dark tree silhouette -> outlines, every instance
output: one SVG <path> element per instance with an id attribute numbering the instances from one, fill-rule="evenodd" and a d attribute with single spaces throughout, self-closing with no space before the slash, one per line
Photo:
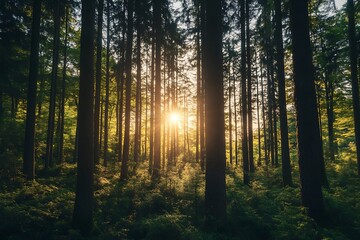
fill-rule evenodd
<path id="1" fill-rule="evenodd" d="M 317 108 L 317 104 L 314 80 L 314 71 L 310 41 L 309 30 L 308 1 L 290 0 L 290 24 L 292 40 L 294 77 L 295 87 L 295 107 L 296 105 L 298 151 L 300 175 L 302 204 L 307 207 L 309 216 L 320 222 L 323 217 L 324 212 L 323 197 L 321 188 L 322 178 L 322 170 L 321 161 L 322 155 L 320 134 Z"/>
<path id="2" fill-rule="evenodd" d="M 99 163 L 100 153 L 99 139 L 100 137 L 100 94 L 101 86 L 102 64 L 102 32 L 103 18 L 103 14 L 104 0 L 99 0 L 97 9 L 98 13 L 97 25 L 96 48 L 96 69 L 95 96 L 94 119 L 94 160 L 97 165 Z"/>
<path id="3" fill-rule="evenodd" d="M 282 19 L 281 0 L 275 0 L 275 23 L 276 21 L 275 30 L 276 49 L 277 75 L 278 83 L 279 99 L 280 119 L 281 141 L 282 170 L 283 182 L 284 185 L 292 185 L 292 181 L 290 159 L 289 147 L 288 134 L 288 127 L 286 105 L 285 78 L 284 65 L 284 54 L 282 32 Z"/>
<path id="4" fill-rule="evenodd" d="M 157 179 L 160 175 L 160 162 L 161 158 L 160 154 L 161 148 L 161 47 L 162 41 L 161 12 L 161 8 L 162 0 L 153 0 L 153 5 L 155 40 L 155 95 L 154 118 L 155 123 L 154 140 L 154 148 L 153 153 L 154 151 L 153 164 L 153 178 Z"/>
<path id="5" fill-rule="evenodd" d="M 221 0 L 206 1 L 206 29 L 205 33 L 206 41 L 205 45 L 206 57 L 204 62 L 206 74 L 205 85 L 205 108 L 206 116 L 205 120 L 206 162 L 206 172 L 205 201 L 206 209 L 208 216 L 215 217 L 217 221 L 222 222 L 226 219 L 226 196 L 225 173 L 226 158 L 225 153 L 225 132 L 224 113 L 223 72 L 222 63 L 223 65 L 222 54 L 222 27 Z"/>
<path id="6" fill-rule="evenodd" d="M 82 19 L 81 23 L 80 62 L 80 85 L 79 96 L 78 119 L 78 150 L 77 173 L 76 193 L 73 217 L 73 226 L 84 232 L 90 232 L 93 227 L 93 183 L 94 179 L 93 175 L 94 167 L 94 151 L 91 151 L 94 145 L 93 132 L 93 113 L 94 97 L 93 93 L 94 75 L 94 46 L 93 42 L 94 36 L 95 6 L 95 0 L 83 0 L 81 13 Z"/>
<path id="7" fill-rule="evenodd" d="M 131 92 L 132 76 L 131 72 L 132 68 L 132 57 L 133 35 L 133 24 L 134 0 L 128 0 L 127 4 L 128 16 L 127 40 L 125 61 L 126 80 L 126 84 L 125 115 L 125 119 L 124 140 L 123 157 L 122 162 L 120 179 L 125 181 L 128 177 L 128 163 L 129 159 L 130 137 L 130 118 Z"/>
<path id="8" fill-rule="evenodd" d="M 350 52 L 351 74 L 352 93 L 353 103 L 354 124 L 355 128 L 355 136 L 357 156 L 358 174 L 360 176 L 360 113 L 359 90 L 358 76 L 357 61 L 358 56 L 356 43 L 355 26 L 355 17 L 354 0 L 349 0 L 347 1 L 348 23 L 348 30 L 349 40 Z"/>
<path id="9" fill-rule="evenodd" d="M 34 153 L 35 131 L 36 109 L 36 101 L 37 79 L 38 75 L 39 55 L 40 28 L 41 4 L 41 0 L 33 0 L 32 21 L 31 48 L 30 58 L 29 77 L 27 99 L 26 125 L 25 134 L 25 138 L 23 162 L 23 172 L 28 180 L 34 179 L 35 175 L 35 157 Z"/>

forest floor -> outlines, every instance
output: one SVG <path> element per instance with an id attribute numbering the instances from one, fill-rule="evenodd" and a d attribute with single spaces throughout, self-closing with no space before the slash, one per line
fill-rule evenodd
<path id="1" fill-rule="evenodd" d="M 106 168 L 97 166 L 95 178 L 95 207 L 94 214 L 95 228 L 91 236 L 83 236 L 71 227 L 71 220 L 75 195 L 75 186 L 76 164 L 64 164 L 50 170 L 45 177 L 39 172 L 36 181 L 26 183 L 20 174 L 10 177 L 1 176 L 0 185 L 0 239 L 152 239 L 156 240 L 167 239 L 171 240 L 180 239 L 243 239 L 359 239 L 360 233 L 360 179 L 356 174 L 356 164 L 347 160 L 347 162 L 326 164 L 331 188 L 323 190 L 326 209 L 326 221 L 320 226 L 306 216 L 305 209 L 300 206 L 300 190 L 297 169 L 294 170 L 294 187 L 283 188 L 281 182 L 281 168 L 264 170 L 259 168 L 250 185 L 246 186 L 242 184 L 242 171 L 232 168 L 227 168 L 227 223 L 225 228 L 219 229 L 205 227 L 204 210 L 204 175 L 196 163 L 183 163 L 163 174 L 162 179 L 156 183 L 152 183 L 145 164 L 141 164 L 126 183 L 119 182 L 119 166 L 114 164 Z"/>

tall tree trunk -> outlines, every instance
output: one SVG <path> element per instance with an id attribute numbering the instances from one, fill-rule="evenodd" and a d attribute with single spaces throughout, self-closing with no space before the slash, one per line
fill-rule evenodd
<path id="1" fill-rule="evenodd" d="M 358 171 L 358 175 L 360 175 L 360 113 L 359 90 L 358 76 L 357 61 L 358 53 L 357 51 L 355 29 L 355 17 L 354 0 L 347 0 L 348 23 L 348 33 L 350 52 L 351 74 L 352 93 L 353 105 L 354 120 L 355 134 L 355 138 L 357 158 Z"/>
<path id="2" fill-rule="evenodd" d="M 208 216 L 213 217 L 221 224 L 225 224 L 226 214 L 226 195 L 225 172 L 226 161 L 225 148 L 225 132 L 224 109 L 223 74 L 222 45 L 222 21 L 221 0 L 215 1 L 207 1 L 205 6 L 206 8 L 206 44 L 205 42 L 206 57 L 204 62 L 207 76 L 205 85 L 206 89 L 205 105 L 206 111 L 206 162 L 205 205 Z"/>
<path id="3" fill-rule="evenodd" d="M 75 202 L 73 216 L 73 225 L 83 232 L 88 233 L 92 231 L 93 227 L 93 183 L 94 179 L 93 175 L 94 167 L 94 152 L 88 150 L 93 149 L 94 141 L 93 134 L 94 130 L 93 125 L 93 113 L 94 97 L 93 93 L 94 81 L 94 32 L 95 10 L 95 0 L 83 0 L 81 13 L 82 19 L 81 27 L 80 72 L 79 106 L 78 111 L 79 144 L 78 149 L 79 153 L 77 165 L 77 178 Z"/>
<path id="4" fill-rule="evenodd" d="M 45 170 L 52 166 L 53 162 L 53 144 L 54 132 L 55 112 L 56 90 L 57 81 L 58 75 L 59 52 L 60 32 L 60 0 L 56 0 L 54 3 L 54 33 L 53 48 L 52 69 L 51 80 L 50 101 L 49 110 L 48 123 L 47 138 L 46 147 L 45 166 Z"/>
<path id="5" fill-rule="evenodd" d="M 101 134 L 100 131 L 100 124 L 99 126 L 100 118 L 100 99 L 102 72 L 102 34 L 103 16 L 104 0 L 98 0 L 98 13 L 97 26 L 96 49 L 96 64 L 95 97 L 94 120 L 94 158 L 95 164 L 99 164 L 100 160 L 100 146 L 99 139 Z"/>
<path id="6" fill-rule="evenodd" d="M 283 183 L 286 187 L 292 185 L 292 181 L 290 159 L 288 133 L 287 113 L 286 108 L 285 76 L 284 67 L 284 54 L 282 32 L 282 19 L 281 0 L 275 0 L 275 19 L 276 23 L 275 26 L 275 30 L 276 54 L 277 69 L 278 88 L 279 100 L 280 120 L 281 142 L 282 171 Z"/>
<path id="7" fill-rule="evenodd" d="M 126 91 L 125 114 L 125 118 L 124 141 L 123 157 L 122 161 L 120 180 L 126 180 L 128 177 L 128 164 L 129 158 L 130 136 L 130 122 L 131 108 L 130 110 L 131 104 L 131 92 L 132 76 L 131 72 L 132 68 L 132 56 L 133 34 L 133 12 L 134 4 L 133 0 L 128 0 L 127 11 L 128 9 L 128 24 L 127 35 L 126 60 L 125 64 L 126 78 Z"/>
<path id="8" fill-rule="evenodd" d="M 59 164 L 63 163 L 63 157 L 64 151 L 63 147 L 64 143 L 64 128 L 65 108 L 65 101 L 66 81 L 67 61 L 67 51 L 68 35 L 69 11 L 69 7 L 65 5 L 65 33 L 64 46 L 63 59 L 62 80 L 61 98 L 60 109 L 60 114 L 61 118 L 60 124 L 59 145 L 59 150 L 58 154 L 59 158 Z"/>
<path id="9" fill-rule="evenodd" d="M 207 40 L 205 35 L 206 29 L 206 23 L 205 8 L 206 2 L 205 0 L 201 0 L 200 3 L 200 13 L 201 17 L 200 21 L 201 29 L 201 67 L 202 65 L 201 71 L 200 98 L 200 105 L 199 109 L 200 113 L 199 121 L 200 127 L 200 162 L 201 170 L 204 171 L 205 169 L 205 153 L 206 149 L 205 142 L 205 134 L 204 103 L 206 94 L 205 89 L 206 70 L 204 62 L 206 61 L 206 50 L 205 52 L 206 40 Z"/>
<path id="10" fill-rule="evenodd" d="M 242 114 L 242 145 L 243 167 L 243 178 L 244 184 L 249 184 L 250 181 L 249 176 L 249 165 L 248 142 L 248 134 L 247 136 L 248 130 L 248 116 L 247 112 L 248 112 L 247 98 L 246 77 L 247 77 L 246 72 L 246 35 L 245 31 L 246 27 L 245 4 L 245 0 L 240 0 L 240 13 L 241 35 L 241 92 Z"/>
<path id="11" fill-rule="evenodd" d="M 233 102 L 234 106 L 234 116 L 235 122 L 234 126 L 235 130 L 235 161 L 236 167 L 238 164 L 238 123 L 237 110 L 237 106 L 236 89 L 236 79 L 234 76 L 233 81 L 233 89 L 234 93 L 233 94 L 234 98 Z"/>
<path id="12" fill-rule="evenodd" d="M 314 69 L 312 61 L 312 56 L 309 32 L 308 1 L 290 0 L 290 25 L 292 38 L 295 92 L 295 103 L 297 119 L 297 130 L 299 166 L 300 174 L 302 205 L 308 208 L 308 215 L 318 221 L 322 220 L 324 213 L 323 197 L 321 187 L 322 178 L 321 169 L 321 160 L 320 135 L 315 88 L 314 79 Z"/>
<path id="13" fill-rule="evenodd" d="M 155 69 L 155 108 L 154 119 L 155 123 L 154 142 L 153 175 L 154 180 L 160 177 L 160 162 L 161 158 L 160 154 L 161 148 L 161 105 L 161 54 L 162 32 L 161 26 L 162 18 L 162 12 L 161 8 L 162 0 L 153 0 L 153 6 L 155 38 L 155 62 L 156 60 Z"/>
<path id="14" fill-rule="evenodd" d="M 135 0 L 136 22 L 137 36 L 136 43 L 137 41 L 136 46 L 137 53 L 136 58 L 137 72 L 136 79 L 137 77 L 136 88 L 136 100 L 135 121 L 135 126 L 134 147 L 134 162 L 137 164 L 139 160 L 140 143 L 141 125 L 140 126 L 141 121 L 140 117 L 141 93 L 141 34 L 141 23 L 140 14 L 141 16 L 140 7 L 140 0 Z"/>
<path id="15" fill-rule="evenodd" d="M 247 71 L 247 97 L 248 129 L 248 138 L 249 169 L 252 174 L 255 170 L 253 152 L 253 139 L 252 106 L 252 82 L 251 55 L 250 34 L 250 0 L 246 0 L 245 12 L 246 24 L 246 49 Z"/>
<path id="16" fill-rule="evenodd" d="M 32 26 L 31 45 L 30 60 L 27 99 L 26 125 L 25 132 L 25 139 L 23 159 L 23 172 L 28 180 L 34 179 L 35 175 L 35 161 L 34 148 L 35 136 L 36 104 L 37 78 L 38 76 L 39 54 L 40 30 L 41 4 L 41 0 L 33 0 L 32 19 Z"/>
<path id="17" fill-rule="evenodd" d="M 106 74 L 105 95 L 105 106 L 104 127 L 104 165 L 106 168 L 108 161 L 108 151 L 109 121 L 109 95 L 110 75 L 110 46 L 110 8 L 109 0 L 107 0 L 107 9 L 106 13 L 107 17 L 107 35 L 106 56 Z"/>
<path id="18" fill-rule="evenodd" d="M 329 160 L 333 162 L 334 160 L 335 162 L 335 155 L 334 134 L 334 112 L 333 108 L 334 104 L 333 97 L 334 92 L 333 81 L 329 75 L 329 73 L 325 72 L 325 94 L 326 94 L 325 98 L 326 102 L 327 120 L 328 137 L 329 147 Z"/>
<path id="19" fill-rule="evenodd" d="M 119 110 L 119 125 L 118 150 L 118 162 L 122 162 L 123 146 L 123 122 L 124 102 L 124 91 L 125 79 L 124 75 L 125 63 L 125 38 L 126 32 L 125 11 L 125 4 L 123 1 L 123 9 L 121 15 L 122 22 L 123 26 L 122 28 L 121 53 L 120 52 L 121 58 L 119 67 L 120 73 L 120 89 Z"/>

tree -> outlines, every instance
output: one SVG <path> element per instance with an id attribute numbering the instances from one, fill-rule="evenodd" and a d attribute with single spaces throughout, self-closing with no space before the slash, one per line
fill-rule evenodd
<path id="1" fill-rule="evenodd" d="M 161 12 L 161 6 L 162 0 L 153 0 L 153 16 L 154 20 L 155 42 L 155 96 L 154 119 L 155 123 L 154 140 L 154 148 L 153 153 L 154 151 L 153 164 L 153 178 L 155 179 L 159 178 L 160 174 L 160 167 L 161 135 L 161 47 L 162 41 Z"/>
<path id="2" fill-rule="evenodd" d="M 35 135 L 36 105 L 36 101 L 37 79 L 38 75 L 39 55 L 40 29 L 41 3 L 42 2 L 38 0 L 34 0 L 32 13 L 33 13 L 32 25 L 31 48 L 29 74 L 28 92 L 27 101 L 26 121 L 25 136 L 24 152 L 23 161 L 23 172 L 28 180 L 34 179 L 35 175 L 35 156 L 34 149 Z"/>
<path id="3" fill-rule="evenodd" d="M 323 217 L 324 212 L 323 197 L 321 187 L 322 178 L 321 165 L 321 156 L 322 158 L 321 143 L 317 107 L 314 79 L 314 71 L 310 41 L 309 30 L 308 7 L 307 1 L 290 0 L 290 24 L 292 40 L 293 58 L 293 65 L 295 89 L 295 107 L 296 107 L 298 151 L 302 202 L 303 206 L 307 207 L 309 216 L 320 222 Z"/>
<path id="4" fill-rule="evenodd" d="M 206 156 L 206 172 L 205 176 L 206 180 L 205 191 L 205 205 L 208 216 L 215 217 L 217 221 L 224 223 L 226 216 L 226 196 L 225 173 L 226 158 L 225 153 L 225 132 L 224 113 L 223 72 L 222 63 L 223 65 L 222 54 L 222 21 L 221 0 L 215 1 L 207 1 L 205 5 L 206 13 L 205 35 L 206 39 L 205 46 L 206 56 L 204 64 L 206 73 L 205 86 L 205 108 L 206 116 L 205 120 Z"/>
<path id="5" fill-rule="evenodd" d="M 290 162 L 290 158 L 288 138 L 288 125 L 287 121 L 286 100 L 285 83 L 284 60 L 284 54 L 282 32 L 282 23 L 281 0 L 275 0 L 275 19 L 276 23 L 275 28 L 276 50 L 277 74 L 278 83 L 279 99 L 280 119 L 281 141 L 282 170 L 283 182 L 284 185 L 292 185 L 291 167 Z"/>
<path id="6" fill-rule="evenodd" d="M 108 149 L 109 121 L 109 97 L 110 73 L 110 7 L 109 0 L 107 0 L 107 9 L 106 13 L 107 19 L 107 30 L 106 51 L 106 73 L 105 94 L 105 107 L 104 126 L 104 166 L 107 166 L 108 158 Z"/>
<path id="7" fill-rule="evenodd" d="M 355 13 L 354 4 L 353 0 L 347 0 L 348 24 L 348 32 L 350 52 L 351 76 L 352 91 L 353 111 L 354 116 L 355 136 L 355 140 L 357 156 L 358 174 L 360 176 L 360 113 L 359 90 L 358 76 L 357 61 L 358 56 L 357 51 L 355 31 L 355 16 L 354 18 Z"/>
<path id="8" fill-rule="evenodd" d="M 77 172 L 76 193 L 73 217 L 73 226 L 86 233 L 90 232 L 93 227 L 93 183 L 94 179 L 93 175 L 94 167 L 94 152 L 88 150 L 93 148 L 94 144 L 93 131 L 94 133 L 93 124 L 93 113 L 94 97 L 93 93 L 94 73 L 94 48 L 93 44 L 94 36 L 95 6 L 95 0 L 83 0 L 81 13 L 82 19 L 81 23 L 80 58 L 80 85 L 79 96 L 78 119 L 78 153 Z"/>
<path id="9" fill-rule="evenodd" d="M 58 72 L 59 55 L 60 37 L 60 0 L 56 0 L 53 4 L 54 4 L 54 27 L 53 50 L 52 64 L 51 81 L 50 100 L 48 120 L 47 140 L 46 145 L 45 168 L 46 170 L 49 166 L 51 167 L 53 163 L 53 143 L 54 135 L 55 113 L 56 91 L 57 86 Z"/>
<path id="10" fill-rule="evenodd" d="M 96 69 L 95 92 L 95 97 L 94 120 L 94 160 L 97 165 L 99 163 L 100 153 L 99 139 L 100 137 L 100 124 L 99 126 L 100 118 L 100 94 L 101 86 L 102 64 L 102 34 L 103 16 L 104 0 L 98 0 L 98 14 L 97 25 L 96 48 Z"/>
<path id="11" fill-rule="evenodd" d="M 125 181 L 128 177 L 128 163 L 129 159 L 130 137 L 130 114 L 131 96 L 131 92 L 132 76 L 131 72 L 132 68 L 132 57 L 133 35 L 133 14 L 134 4 L 133 0 L 128 0 L 127 4 L 128 12 L 128 19 L 127 40 L 125 61 L 126 81 L 126 88 L 125 111 L 125 119 L 124 140 L 123 157 L 122 162 L 120 179 Z"/>
<path id="12" fill-rule="evenodd" d="M 248 112 L 247 98 L 246 77 L 247 77 L 246 72 L 246 44 L 245 46 L 246 39 L 245 28 L 246 24 L 245 17 L 245 0 L 240 0 L 240 14 L 241 36 L 241 89 L 242 123 L 242 145 L 243 167 L 243 178 L 244 184 L 249 184 L 249 158 L 248 149 L 249 151 L 248 144 L 248 116 L 247 112 Z"/>

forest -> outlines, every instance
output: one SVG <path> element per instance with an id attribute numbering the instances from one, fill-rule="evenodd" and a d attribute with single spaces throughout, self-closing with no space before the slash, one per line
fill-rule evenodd
<path id="1" fill-rule="evenodd" d="M 0 0 L 0 239 L 106 239 L 233 240 L 360 239 L 360 103 L 359 99 L 360 57 L 360 2 L 354 0 L 50 0 Z"/>

